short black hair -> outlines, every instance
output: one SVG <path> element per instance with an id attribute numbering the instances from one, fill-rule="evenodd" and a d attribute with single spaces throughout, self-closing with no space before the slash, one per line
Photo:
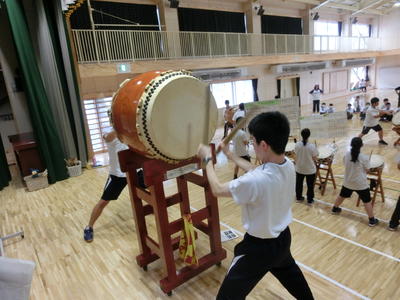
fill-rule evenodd
<path id="1" fill-rule="evenodd" d="M 245 106 L 244 108 L 244 103 L 240 103 L 239 105 L 239 109 L 242 110 L 244 110 Z"/>
<path id="2" fill-rule="evenodd" d="M 229 100 L 225 100 L 225 104 L 229 104 L 230 103 Z"/>
<path id="3" fill-rule="evenodd" d="M 371 104 L 373 103 L 375 103 L 379 102 L 379 98 L 375 97 L 374 97 L 370 100 Z"/>
<path id="4" fill-rule="evenodd" d="M 384 101 L 389 101 L 389 99 L 388 98 L 384 98 L 383 101 L 386 102 Z"/>
<path id="5" fill-rule="evenodd" d="M 288 120 L 285 115 L 278 111 L 272 111 L 268 112 L 262 113 L 253 118 L 248 126 L 249 133 L 253 136 L 258 144 L 263 140 L 267 143 L 276 154 L 284 154 L 286 145 L 287 144 L 290 131 L 290 125 Z"/>

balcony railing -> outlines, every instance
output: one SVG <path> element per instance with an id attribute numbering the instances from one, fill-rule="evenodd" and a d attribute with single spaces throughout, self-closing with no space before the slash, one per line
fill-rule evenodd
<path id="1" fill-rule="evenodd" d="M 387 50 L 400 48 L 399 39 L 392 40 L 384 42 L 380 39 L 375 38 L 297 35 L 264 34 L 226 33 L 200 32 L 180 32 L 113 30 L 73 30 L 73 35 L 78 61 L 80 63 L 110 62 L 125 61 L 148 60 L 180 59 L 185 58 L 214 58 L 238 56 L 259 56 L 301 54 L 313 54 L 342 52 Z"/>

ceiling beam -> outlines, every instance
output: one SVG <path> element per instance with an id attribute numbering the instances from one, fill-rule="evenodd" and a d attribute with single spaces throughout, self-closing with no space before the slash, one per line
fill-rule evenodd
<path id="1" fill-rule="evenodd" d="M 324 6 L 325 6 L 331 2 L 333 1 L 331 0 L 326 0 L 322 2 L 315 7 L 310 10 L 313 11 L 314 11 L 319 9 L 323 7 Z"/>
<path id="2" fill-rule="evenodd" d="M 391 1 L 389 0 L 373 0 L 371 1 L 361 1 L 359 5 L 357 10 L 352 13 L 351 16 L 353 16 L 362 12 L 364 12 L 368 9 L 372 7 L 375 7 L 381 4 L 383 4 Z"/>

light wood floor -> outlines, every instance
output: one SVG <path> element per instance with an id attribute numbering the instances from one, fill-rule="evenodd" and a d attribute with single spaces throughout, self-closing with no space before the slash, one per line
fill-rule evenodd
<path id="1" fill-rule="evenodd" d="M 82 233 L 93 207 L 100 197 L 108 172 L 107 167 L 83 171 L 83 175 L 60 182 L 40 191 L 26 192 L 19 178 L 14 165 L 12 185 L 0 192 L 0 236 L 24 228 L 25 240 L 17 238 L 5 242 L 6 256 L 34 261 L 37 265 L 32 284 L 31 299 L 169 299 L 158 287 L 162 274 L 161 265 L 158 261 L 151 264 L 147 272 L 138 267 L 135 260 L 138 250 L 136 235 L 127 188 L 118 201 L 114 201 L 107 207 L 95 226 L 95 240 L 90 245 L 83 241 Z M 351 128 L 347 137 L 336 140 L 340 150 L 335 157 L 334 170 L 339 187 L 335 191 L 330 184 L 324 197 L 316 189 L 316 203 L 311 206 L 297 203 L 293 204 L 294 221 L 291 225 L 293 257 L 299 262 L 316 299 L 400 299 L 399 281 L 400 275 L 400 232 L 387 232 L 385 220 L 389 219 L 400 191 L 400 176 L 394 158 L 398 151 L 392 145 L 396 137 L 389 123 L 382 123 L 389 146 L 379 146 L 376 133 L 371 133 L 364 138 L 363 152 L 369 154 L 371 150 L 385 157 L 384 182 L 386 197 L 384 204 L 378 197 L 375 207 L 375 214 L 382 222 L 375 228 L 368 227 L 364 209 L 355 207 L 356 195 L 345 201 L 343 207 L 348 209 L 338 216 L 330 214 L 331 206 L 340 189 L 343 173 L 342 158 L 351 138 L 359 133 L 362 124 L 356 116 L 349 124 Z M 213 267 L 173 291 L 172 299 L 214 299 L 231 261 L 233 249 L 239 239 L 223 243 L 229 255 L 220 268 Z M 268 274 L 253 290 L 248 299 L 292 299 L 276 279 Z M 240 209 L 231 199 L 219 198 L 220 220 L 226 225 L 242 232 Z M 191 204 L 193 208 L 201 208 L 204 203 L 202 192 L 191 184 L 190 189 Z M 228 162 L 217 165 L 217 172 L 222 180 L 231 180 L 234 166 Z M 169 209 L 171 221 L 179 217 L 179 209 L 174 207 Z M 348 98 L 334 99 L 336 107 L 344 108 Z M 173 193 L 176 189 L 174 181 L 165 183 L 167 193 Z M 205 240 L 200 233 L 197 244 L 200 252 L 204 251 Z M 381 96 L 390 95 L 393 103 L 396 97 L 390 91 L 374 92 Z M 152 233 L 155 237 L 154 225 L 148 217 Z M 303 107 L 303 113 L 308 112 L 310 107 Z M 317 141 L 320 145 L 332 141 Z M 220 229 L 228 229 L 223 224 Z"/>

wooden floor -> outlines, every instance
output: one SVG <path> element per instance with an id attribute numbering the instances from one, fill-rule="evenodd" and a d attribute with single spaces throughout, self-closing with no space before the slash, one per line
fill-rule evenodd
<path id="1" fill-rule="evenodd" d="M 60 182 L 40 191 L 26 192 L 14 167 L 12 185 L 0 192 L 0 236 L 23 229 L 25 233 L 25 240 L 17 238 L 5 242 L 5 256 L 35 261 L 36 265 L 30 299 L 170 299 L 160 290 L 158 281 L 162 278 L 161 264 L 157 261 L 151 264 L 146 272 L 137 266 L 135 258 L 139 251 L 127 188 L 119 199 L 111 203 L 105 210 L 95 227 L 95 240 L 89 245 L 82 240 L 83 229 L 87 224 L 91 210 L 100 197 L 108 172 L 107 167 L 83 171 L 83 175 Z M 378 146 L 377 134 L 372 132 L 364 138 L 363 152 L 369 154 L 371 150 L 385 157 L 384 184 L 386 198 L 384 203 L 378 198 L 375 207 L 375 215 L 382 221 L 376 228 L 367 227 L 367 218 L 362 207 L 355 207 L 356 195 L 344 202 L 344 211 L 338 216 L 330 214 L 331 206 L 340 189 L 344 170 L 342 164 L 343 153 L 348 149 L 350 139 L 359 133 L 362 125 L 357 116 L 349 122 L 350 129 L 347 137 L 336 140 L 339 147 L 334 163 L 334 172 L 338 185 L 336 190 L 329 184 L 324 197 L 316 189 L 316 203 L 311 206 L 293 203 L 294 222 L 290 226 L 293 238 L 292 253 L 304 272 L 316 299 L 400 299 L 399 281 L 400 275 L 400 232 L 388 232 L 386 226 L 400 192 L 400 173 L 397 169 L 394 157 L 399 151 L 391 145 L 397 138 L 388 123 L 382 124 L 389 146 Z M 185 284 L 174 290 L 171 299 L 214 299 L 231 261 L 233 248 L 240 238 L 222 244 L 229 254 L 220 267 L 213 267 Z M 276 279 L 268 274 L 253 290 L 248 299 L 292 299 Z M 219 202 L 221 229 L 233 228 L 243 233 L 239 208 L 231 199 L 221 198 Z M 190 189 L 191 204 L 194 209 L 202 207 L 204 202 L 201 191 L 191 184 Z M 224 180 L 231 180 L 233 173 L 233 165 L 223 162 L 217 165 L 218 176 Z M 347 98 L 335 99 L 335 107 L 344 109 Z M 172 207 L 169 211 L 171 219 L 178 218 L 180 209 Z M 174 181 L 165 184 L 168 193 L 173 193 L 176 189 Z M 204 251 L 205 238 L 199 235 L 198 247 L 200 252 Z M 381 96 L 390 95 L 393 103 L 396 97 L 392 91 L 375 92 Z M 151 233 L 155 236 L 154 227 L 150 217 Z M 303 107 L 303 113 L 308 112 L 310 107 Z M 321 145 L 331 141 L 317 141 Z"/>

